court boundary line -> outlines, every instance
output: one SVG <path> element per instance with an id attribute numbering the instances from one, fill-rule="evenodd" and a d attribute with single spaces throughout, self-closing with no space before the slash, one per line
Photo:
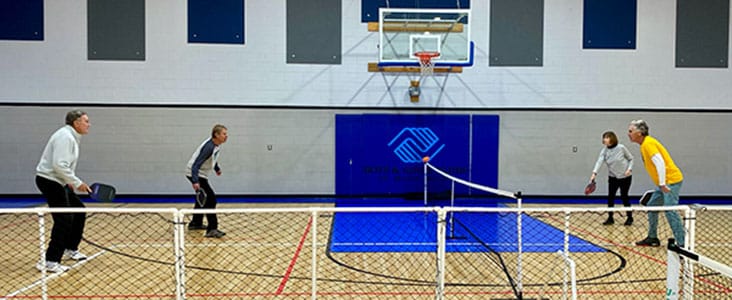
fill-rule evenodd
<path id="1" fill-rule="evenodd" d="M 302 249 L 307 238 L 313 222 L 312 216 L 310 216 L 304 232 L 300 239 L 299 243 L 291 260 L 281 281 L 274 295 L 280 295 L 284 289 L 288 281 L 296 263 Z"/>
<path id="2" fill-rule="evenodd" d="M 46 281 L 48 281 L 59 277 L 65 274 L 73 269 L 81 266 L 101 255 L 107 252 L 106 250 L 102 250 L 90 256 L 83 260 L 77 262 L 69 266 L 69 270 L 59 273 L 55 273 L 49 276 L 47 271 Z M 41 285 L 43 282 L 43 278 L 39 278 L 34 282 L 27 286 L 6 295 L 5 298 L 0 298 L 1 299 L 11 298 L 15 298 L 19 294 Z"/>

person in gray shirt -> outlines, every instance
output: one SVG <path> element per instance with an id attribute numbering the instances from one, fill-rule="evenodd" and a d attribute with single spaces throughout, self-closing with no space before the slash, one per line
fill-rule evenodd
<path id="1" fill-rule="evenodd" d="M 619 188 L 620 190 L 620 197 L 625 207 L 630 207 L 630 202 L 628 194 L 632 180 L 632 175 L 633 157 L 629 150 L 623 145 L 618 143 L 618 139 L 616 135 L 613 131 L 607 131 L 602 134 L 602 142 L 605 147 L 603 147 L 596 162 L 589 181 L 594 183 L 597 173 L 603 164 L 607 165 L 608 169 L 608 207 L 614 207 L 614 199 Z M 633 221 L 632 212 L 628 212 L 624 225 L 628 226 L 632 225 Z M 613 212 L 609 212 L 608 218 L 602 225 L 610 225 L 614 224 Z"/>

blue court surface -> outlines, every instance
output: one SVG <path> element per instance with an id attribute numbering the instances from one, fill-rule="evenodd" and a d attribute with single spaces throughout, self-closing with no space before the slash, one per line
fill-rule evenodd
<path id="1" fill-rule="evenodd" d="M 340 212 L 335 214 L 332 227 L 330 249 L 334 252 L 436 252 L 436 227 L 436 213 L 411 212 L 403 213 L 362 213 Z M 458 212 L 454 214 L 453 222 L 448 222 L 446 252 L 517 252 L 517 223 L 516 214 L 483 213 Z M 524 252 L 555 252 L 563 249 L 564 237 L 563 231 L 528 215 L 522 215 L 522 227 L 531 229 L 531 234 L 522 236 Z M 603 252 L 607 250 L 575 236 L 569 236 L 570 252 Z M 501 204 L 493 203 L 480 203 L 480 206 L 496 207 Z M 341 203 L 337 206 L 355 206 L 348 203 Z M 461 201 L 464 207 L 467 202 Z M 413 200 L 412 205 L 417 204 Z"/>

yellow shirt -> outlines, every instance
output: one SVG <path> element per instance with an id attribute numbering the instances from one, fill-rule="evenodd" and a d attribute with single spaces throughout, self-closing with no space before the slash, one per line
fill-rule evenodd
<path id="1" fill-rule="evenodd" d="M 680 170 L 676 165 L 663 145 L 656 139 L 650 136 L 646 136 L 640 147 L 641 154 L 644 165 L 652 180 L 657 185 L 659 185 L 658 173 L 655 165 L 650 158 L 659 153 L 664 160 L 666 169 L 665 180 L 666 185 L 674 184 L 683 181 L 683 176 Z"/>

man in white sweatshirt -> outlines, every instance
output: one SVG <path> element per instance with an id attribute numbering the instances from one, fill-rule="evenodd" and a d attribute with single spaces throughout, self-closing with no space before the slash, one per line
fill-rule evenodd
<path id="1" fill-rule="evenodd" d="M 36 169 L 36 185 L 46 199 L 49 207 L 86 207 L 73 190 L 90 193 L 90 187 L 75 175 L 76 164 L 79 156 L 79 143 L 82 135 L 88 134 L 90 123 L 86 112 L 78 110 L 73 110 L 67 113 L 65 120 L 66 125 L 57 130 L 49 139 Z M 46 252 L 46 262 L 40 262 L 35 266 L 41 271 L 45 268 L 48 272 L 61 273 L 70 268 L 60 264 L 62 258 L 77 260 L 83 260 L 87 257 L 78 251 L 78 247 L 81 241 L 85 224 L 85 213 L 52 213 L 54 223 L 48 248 Z"/>

